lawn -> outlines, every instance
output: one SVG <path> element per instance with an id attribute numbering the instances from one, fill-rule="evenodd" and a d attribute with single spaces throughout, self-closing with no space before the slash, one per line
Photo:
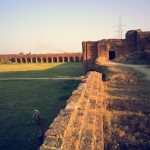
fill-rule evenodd
<path id="1" fill-rule="evenodd" d="M 36 109 L 40 111 L 41 116 L 44 126 L 44 130 L 46 130 L 50 124 L 57 115 L 61 109 L 65 107 L 66 101 L 71 94 L 74 89 L 79 85 L 79 81 L 71 80 L 38 80 L 22 81 L 16 80 L 18 81 L 0 81 L 0 129 L 1 127 L 0 134 L 1 139 L 0 142 L 0 150 L 14 150 L 18 149 L 25 150 L 33 150 L 37 149 L 38 143 L 39 130 L 37 125 L 33 116 L 33 110 Z M 63 64 L 58 63 L 54 64 L 36 64 L 22 64 L 10 64 L 4 65 L 0 65 L 0 78 L 5 77 L 45 77 L 68 76 L 78 76 L 82 75 L 82 67 L 81 63 L 67 63 Z M 7 66 L 10 69 L 7 72 Z M 34 71 L 29 68 L 33 68 L 35 69 Z M 18 67 L 18 70 L 15 68 Z"/>
<path id="2" fill-rule="evenodd" d="M 66 76 L 81 76 L 82 74 L 82 64 L 78 62 L 79 63 L 42 63 L 24 64 L 0 64 L 0 78 L 4 78 L 9 77 L 13 78 L 14 77 L 49 77 Z"/>

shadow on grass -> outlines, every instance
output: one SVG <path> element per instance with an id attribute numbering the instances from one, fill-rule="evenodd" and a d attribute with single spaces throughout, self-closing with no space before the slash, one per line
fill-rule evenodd
<path id="1" fill-rule="evenodd" d="M 69 77 L 77 76 L 81 76 L 83 73 L 82 64 L 78 62 L 79 63 L 63 63 L 59 65 L 52 68 L 50 68 L 43 70 L 26 71 L 16 71 L 4 72 L 0 72 L 0 78 L 17 78 L 21 77 L 24 78 L 22 77 L 37 78 L 51 77 L 64 76 L 71 76 Z"/>
<path id="2" fill-rule="evenodd" d="M 35 80 L 21 81 L 0 81 L 0 130 L 0 138 L 1 136 L 0 145 L 0 150 L 13 150 L 20 149 L 25 150 L 29 149 L 30 150 L 34 150 L 38 148 L 38 141 L 39 131 L 33 118 L 33 110 L 35 109 L 39 110 L 41 114 L 41 118 L 44 124 L 44 131 L 48 130 L 48 127 L 53 120 L 57 115 L 59 113 L 60 109 L 64 108 L 66 104 L 66 100 L 71 96 L 72 91 L 77 87 L 80 81 L 70 80 Z M 77 76 L 82 75 L 82 68 L 81 63 L 67 63 L 56 67 L 40 71 L 34 71 L 14 72 L 0 73 L 0 77 L 40 77 L 44 77 L 69 76 Z"/>

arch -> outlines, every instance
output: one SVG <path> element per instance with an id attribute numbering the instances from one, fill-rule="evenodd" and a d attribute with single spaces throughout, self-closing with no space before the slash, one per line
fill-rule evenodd
<path id="1" fill-rule="evenodd" d="M 75 58 L 76 63 L 77 62 L 79 62 L 79 57 L 77 55 Z"/>
<path id="2" fill-rule="evenodd" d="M 33 64 L 34 63 L 36 63 L 36 58 L 34 56 L 32 59 Z"/>
<path id="3" fill-rule="evenodd" d="M 81 61 L 83 61 L 83 57 L 81 57 Z"/>
<path id="4" fill-rule="evenodd" d="M 70 62 L 74 62 L 74 58 L 72 57 L 70 57 Z"/>
<path id="5" fill-rule="evenodd" d="M 27 58 L 27 63 L 31 63 L 31 58 Z"/>
<path id="6" fill-rule="evenodd" d="M 17 58 L 17 63 L 21 63 L 21 62 L 20 58 Z"/>
<path id="7" fill-rule="evenodd" d="M 15 62 L 15 58 L 11 58 L 10 61 Z"/>
<path id="8" fill-rule="evenodd" d="M 46 58 L 43 58 L 43 62 L 46 63 L 47 62 Z"/>
<path id="9" fill-rule="evenodd" d="M 52 60 L 49 56 L 48 61 L 49 63 L 53 61 Z"/>
<path id="10" fill-rule="evenodd" d="M 26 59 L 24 58 L 22 58 L 22 63 L 26 63 Z"/>
<path id="11" fill-rule="evenodd" d="M 63 62 L 63 61 L 62 57 L 59 57 L 59 62 Z"/>
<path id="12" fill-rule="evenodd" d="M 38 64 L 39 63 L 41 63 L 41 58 L 39 56 L 37 59 Z"/>
<path id="13" fill-rule="evenodd" d="M 64 57 L 64 62 L 68 62 L 68 57 Z"/>
<path id="14" fill-rule="evenodd" d="M 53 62 L 57 62 L 57 57 L 54 57 L 53 60 Z"/>

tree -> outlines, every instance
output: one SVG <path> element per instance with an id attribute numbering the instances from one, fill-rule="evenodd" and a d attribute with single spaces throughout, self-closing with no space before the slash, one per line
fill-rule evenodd
<path id="1" fill-rule="evenodd" d="M 22 56 L 25 54 L 22 52 L 20 52 L 19 55 Z"/>

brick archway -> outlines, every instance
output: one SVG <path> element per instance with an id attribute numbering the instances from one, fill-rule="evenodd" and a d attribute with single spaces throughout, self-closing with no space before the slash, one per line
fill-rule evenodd
<path id="1" fill-rule="evenodd" d="M 52 60 L 49 56 L 48 61 L 49 63 L 53 61 Z"/>
<path id="2" fill-rule="evenodd" d="M 46 63 L 47 62 L 46 58 L 43 58 L 43 62 Z"/>
<path id="3" fill-rule="evenodd" d="M 27 58 L 27 63 L 31 63 L 31 58 Z"/>
<path id="4" fill-rule="evenodd" d="M 68 57 L 64 57 L 64 62 L 68 62 Z"/>
<path id="5" fill-rule="evenodd" d="M 57 57 L 54 57 L 53 60 L 53 62 L 57 62 Z"/>
<path id="6" fill-rule="evenodd" d="M 19 58 L 17 58 L 17 63 L 21 63 L 21 59 Z"/>
<path id="7" fill-rule="evenodd" d="M 24 58 L 22 58 L 22 63 L 26 63 L 26 59 Z"/>

